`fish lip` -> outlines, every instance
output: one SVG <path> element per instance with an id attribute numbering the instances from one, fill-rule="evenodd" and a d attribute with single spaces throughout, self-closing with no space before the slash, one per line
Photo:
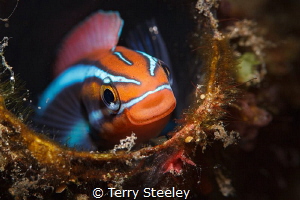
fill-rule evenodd
<path id="1" fill-rule="evenodd" d="M 132 108 L 128 109 L 126 114 L 128 119 L 131 124 L 141 126 L 139 125 L 144 125 L 153 123 L 162 119 L 166 117 L 172 113 L 176 106 L 176 100 L 172 91 L 168 90 L 163 90 L 158 92 L 165 94 L 165 96 L 164 98 L 168 100 L 165 104 L 165 102 L 160 102 L 156 109 L 160 111 L 157 115 L 157 113 L 150 115 L 145 112 L 144 112 L 147 117 L 139 117 L 135 114 L 134 113 L 138 108 L 140 106 L 133 106 Z M 142 111 L 138 113 L 143 115 L 143 111 Z M 149 97 L 152 97 L 150 94 L 146 99 Z M 167 109 L 164 108 L 167 107 Z"/>
<path id="2" fill-rule="evenodd" d="M 175 103 L 172 107 L 171 107 L 165 112 L 163 114 L 148 118 L 149 119 L 139 120 L 138 120 L 134 118 L 130 115 L 128 115 L 128 120 L 129 120 L 131 124 L 136 125 L 144 125 L 156 122 L 156 121 L 160 121 L 159 120 L 164 118 L 171 114 L 174 109 L 175 109 L 176 105 Z"/>

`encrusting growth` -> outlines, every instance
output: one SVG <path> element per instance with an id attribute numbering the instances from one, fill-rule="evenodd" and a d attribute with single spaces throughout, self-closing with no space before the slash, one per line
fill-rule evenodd
<path id="1" fill-rule="evenodd" d="M 22 174 L 26 177 L 26 170 L 31 169 L 30 177 L 35 177 L 34 187 L 29 180 L 24 185 L 25 190 L 10 194 L 16 197 L 30 196 L 30 192 L 44 196 L 49 195 L 49 186 L 60 189 L 62 184 L 71 187 L 75 184 L 80 188 L 79 192 L 90 195 L 91 190 L 95 184 L 100 187 L 109 185 L 118 188 L 128 185 L 134 185 L 135 181 L 139 176 L 138 187 L 155 179 L 151 184 L 155 184 L 159 180 L 174 176 L 184 177 L 188 172 L 187 168 L 197 168 L 197 161 L 199 155 L 194 155 L 197 148 L 204 150 L 214 140 L 221 140 L 225 147 L 235 142 L 238 137 L 237 133 L 227 133 L 221 120 L 226 114 L 226 108 L 234 102 L 238 91 L 234 84 L 234 76 L 236 64 L 232 51 L 226 37 L 216 37 L 209 24 L 202 36 L 195 42 L 207 48 L 197 50 L 197 55 L 202 58 L 205 75 L 204 81 L 197 88 L 193 105 L 188 109 L 182 117 L 181 124 L 172 135 L 170 139 L 159 145 L 151 147 L 146 147 L 136 151 L 130 151 L 132 146 L 124 146 L 129 151 L 97 152 L 84 152 L 61 146 L 50 139 L 31 130 L 6 109 L 4 105 L 5 94 L 1 96 L 0 115 L 1 122 L 0 155 L 6 158 L 6 162 L 1 164 L 0 169 L 7 169 L 0 172 L 0 176 L 7 176 L 15 178 L 10 188 L 14 188 L 21 181 L 16 174 Z M 211 18 L 207 18 L 198 14 L 203 21 L 210 22 Z M 116 150 L 123 149 L 123 146 L 116 146 Z M 14 172 L 17 167 L 20 173 Z M 168 184 L 168 180 L 161 183 Z M 144 180 L 139 178 L 147 176 Z M 201 20 L 199 27 L 203 25 Z M 129 140 L 133 144 L 134 140 Z"/>

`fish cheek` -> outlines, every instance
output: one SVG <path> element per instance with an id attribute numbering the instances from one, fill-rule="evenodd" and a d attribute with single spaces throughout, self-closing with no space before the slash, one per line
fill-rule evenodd
<path id="1" fill-rule="evenodd" d="M 140 125 L 132 124 L 129 120 L 127 116 L 129 110 L 125 110 L 122 114 L 114 117 L 111 121 L 104 122 L 102 126 L 98 136 L 101 138 L 98 145 L 107 149 L 112 149 L 116 144 L 120 144 L 120 140 L 125 138 L 133 133 L 138 137 L 135 143 L 143 143 L 148 141 L 153 138 L 158 136 L 166 124 L 169 120 L 170 116 L 169 115 L 163 118 L 152 123 Z"/>
<path id="2" fill-rule="evenodd" d="M 131 132 L 128 131 L 128 121 L 125 116 L 121 115 L 111 115 L 108 119 L 107 117 L 99 129 L 98 136 L 99 137 L 98 146 L 107 149 L 111 149 L 113 148 L 115 144 L 119 144 L 121 139 L 123 139 L 127 136 L 131 135 Z"/>
<path id="3" fill-rule="evenodd" d="M 97 82 L 93 81 L 89 80 L 91 81 L 86 81 L 83 85 L 81 93 L 81 97 L 82 105 L 85 115 L 90 124 L 94 129 L 99 130 L 99 127 L 103 121 L 104 116 L 103 113 L 103 107 L 104 107 L 103 103 L 101 104 L 100 90 L 101 84 Z"/>
<path id="4" fill-rule="evenodd" d="M 98 100 L 98 102 L 101 98 L 100 97 L 100 92 L 99 92 L 101 87 L 101 83 L 99 83 L 95 81 L 89 80 L 91 81 L 85 81 L 84 85 L 83 83 L 82 92 L 81 91 L 82 98 L 84 103 L 87 104 L 90 102 L 88 101 L 94 101 Z"/>

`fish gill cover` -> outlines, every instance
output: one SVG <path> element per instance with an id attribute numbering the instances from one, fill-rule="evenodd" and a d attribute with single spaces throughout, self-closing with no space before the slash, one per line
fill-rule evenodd
<path id="1" fill-rule="evenodd" d="M 23 117 L 18 116 L 22 109 L 18 106 L 10 106 L 10 102 L 18 102 L 25 97 L 18 93 L 19 86 L 15 85 L 15 77 L 11 67 L 6 60 L 5 53 L 9 41 L 7 37 L 2 40 L 0 48 L 1 63 L 0 134 L 0 183 L 1 199 L 87 199 L 95 197 L 95 188 L 104 188 L 104 199 L 110 199 L 108 187 L 123 190 L 142 190 L 146 188 L 154 188 L 158 190 L 173 190 L 173 188 L 190 191 L 187 199 L 220 199 L 229 197 L 233 199 L 252 199 L 251 197 L 261 194 L 267 198 L 273 197 L 274 193 L 258 189 L 242 178 L 243 173 L 269 175 L 273 172 L 251 156 L 252 162 L 244 161 L 251 152 L 258 153 L 255 143 L 257 135 L 263 127 L 271 123 L 272 117 L 270 112 L 280 115 L 284 109 L 271 101 L 270 94 L 278 95 L 280 89 L 277 85 L 275 74 L 280 72 L 280 67 L 269 67 L 273 75 L 269 77 L 266 63 L 277 63 L 270 55 L 278 53 L 274 44 L 264 38 L 264 33 L 258 27 L 256 23 L 249 20 L 233 20 L 224 27 L 219 28 L 220 23 L 216 17 L 216 10 L 222 16 L 234 16 L 238 3 L 231 1 L 223 1 L 220 6 L 218 1 L 197 0 L 199 1 L 177 1 L 185 4 L 191 15 L 190 21 L 194 18 L 194 27 L 191 31 L 190 50 L 186 54 L 189 59 L 185 64 L 194 75 L 195 80 L 189 85 L 195 89 L 189 96 L 191 100 L 188 108 L 184 110 L 178 121 L 178 126 L 170 134 L 170 139 L 160 142 L 156 145 L 132 150 L 136 138 L 134 134 L 122 140 L 113 150 L 104 152 L 92 152 L 78 151 L 55 142 L 46 136 L 31 130 L 24 122 Z M 285 161 L 285 154 L 289 154 L 290 149 L 275 148 L 273 162 L 282 162 L 285 167 L 293 161 Z M 241 161 L 253 166 L 252 169 L 245 168 Z M 176 3 L 164 2 L 168 7 L 172 7 Z M 251 182 L 255 186 L 255 178 L 247 176 Z M 299 159 L 297 151 L 293 154 L 295 160 Z M 291 105 L 297 108 L 297 101 L 292 101 Z M 284 193 L 276 193 L 288 196 L 294 192 Z M 263 129 L 270 139 L 268 129 Z M 274 176 L 275 181 L 283 177 Z M 269 52 L 265 50 L 272 47 L 273 51 Z M 266 180 L 259 175 L 260 179 L 256 181 Z M 273 134 L 275 128 L 269 128 Z M 264 153 L 265 158 L 271 154 Z M 293 59 L 286 55 L 285 59 Z M 273 199 L 281 199 L 280 195 Z M 294 82 L 289 82 L 292 87 Z M 270 84 L 266 89 L 265 84 Z M 293 52 L 297 52 L 294 47 Z"/>

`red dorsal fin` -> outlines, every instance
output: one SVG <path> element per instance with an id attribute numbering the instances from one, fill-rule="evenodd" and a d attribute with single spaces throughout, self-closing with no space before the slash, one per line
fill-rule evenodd
<path id="1" fill-rule="evenodd" d="M 102 11 L 98 11 L 90 16 L 80 24 L 66 37 L 60 50 L 55 64 L 54 73 L 55 77 L 67 68 L 72 64 L 80 60 L 87 54 L 99 49 L 112 49 L 117 45 L 120 33 L 123 25 L 123 21 L 120 17 L 119 13 L 112 11 L 106 12 Z"/>

